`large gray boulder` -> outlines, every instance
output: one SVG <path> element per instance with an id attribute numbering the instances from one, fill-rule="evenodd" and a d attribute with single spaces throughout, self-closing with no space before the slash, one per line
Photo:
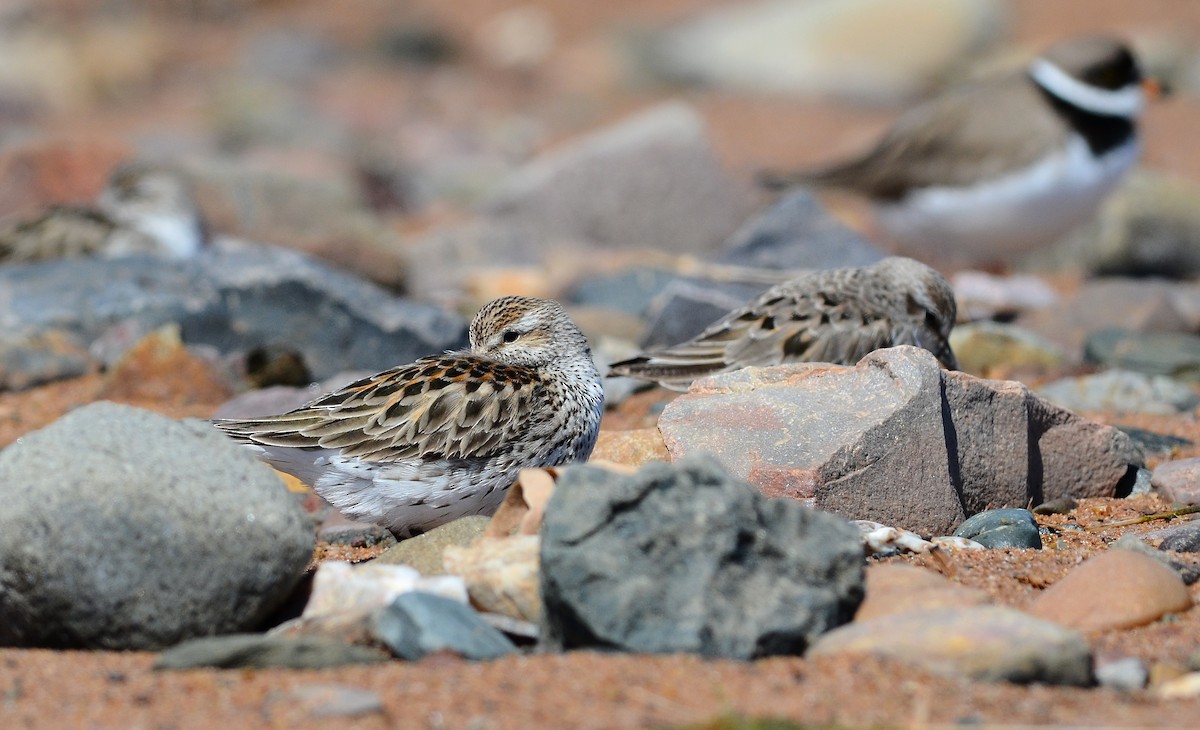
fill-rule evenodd
<path id="1" fill-rule="evenodd" d="M 1035 505 L 1059 497 L 1113 496 L 1127 492 L 1142 461 L 1141 450 L 1120 430 L 1081 418 L 1038 397 L 1018 382 L 980 379 L 963 373 L 943 371 L 929 352 L 908 346 L 878 350 L 851 367 L 812 363 L 748 369 L 696 381 L 687 394 L 666 405 L 658 425 L 673 460 L 704 451 L 713 454 L 736 476 L 749 481 L 769 496 L 789 496 L 850 518 L 869 519 L 930 534 L 947 534 L 966 517 L 992 507 Z"/>
<path id="2" fill-rule="evenodd" d="M 314 530 L 303 510 L 270 469 L 205 422 L 180 422 L 136 408 L 101 402 L 78 409 L 40 431 L 29 433 L 0 453 L 0 619 L 0 645 L 155 650 L 195 637 L 253 630 L 284 600 L 302 575 L 314 546 Z"/>
<path id="3" fill-rule="evenodd" d="M 839 519 L 786 500 L 769 500 L 727 473 L 709 457 L 694 457 L 672 465 L 655 462 L 628 477 L 590 466 L 576 466 L 563 471 L 544 516 L 541 549 L 541 584 L 544 606 L 541 640 L 549 649 L 596 648 L 655 653 L 684 652 L 745 659 L 776 654 L 801 654 L 817 636 L 851 619 L 863 596 L 863 552 L 857 531 Z"/>
<path id="4" fill-rule="evenodd" d="M 116 259 L 79 259 L 0 267 L 0 331 L 30 333 L 58 330 L 91 343 L 103 337 L 111 341 L 117 331 L 144 333 L 170 322 L 179 322 L 184 342 L 211 345 L 223 352 L 238 352 L 275 345 L 300 352 L 314 378 L 321 379 L 345 370 L 377 371 L 467 343 L 464 320 L 449 311 L 392 296 L 379 287 L 328 266 L 311 257 L 284 249 L 231 242 L 205 250 L 195 258 L 179 261 L 135 257 Z"/>
<path id="5" fill-rule="evenodd" d="M 581 138 L 535 160 L 515 172 L 485 204 L 484 210 L 490 217 L 529 231 L 532 236 L 551 242 L 563 239 L 618 249 L 651 249 L 693 253 L 714 250 L 752 211 L 749 191 L 722 169 L 699 113 L 685 103 L 673 102 L 651 108 L 624 121 Z"/>

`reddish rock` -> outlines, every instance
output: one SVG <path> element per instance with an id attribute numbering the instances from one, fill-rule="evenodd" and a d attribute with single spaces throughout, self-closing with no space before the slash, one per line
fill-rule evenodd
<path id="1" fill-rule="evenodd" d="M 930 570 L 902 564 L 873 564 L 866 569 L 866 596 L 855 615 L 855 621 L 865 621 L 888 615 L 917 611 L 924 612 L 954 608 L 962 608 L 989 603 L 991 598 L 983 591 L 955 584 L 941 575 Z"/>
<path id="2" fill-rule="evenodd" d="M 1061 496 L 1113 496 L 1143 456 L 1126 435 L 1116 429 L 1081 418 L 1038 397 L 1018 382 L 979 379 L 964 373 L 942 371 L 931 354 L 914 346 L 877 350 L 852 367 L 813 363 L 747 369 L 698 380 L 688 393 L 667 404 L 658 423 L 672 460 L 697 451 L 714 454 L 732 474 L 753 484 L 766 494 L 808 500 L 815 507 L 858 519 L 868 519 L 929 534 L 947 534 L 967 516 L 989 508 L 1037 503 Z"/>
<path id="3" fill-rule="evenodd" d="M 1154 469 L 1151 479 L 1151 486 L 1165 498 L 1172 502 L 1190 505 L 1200 504 L 1200 457 L 1195 457 L 1162 463 Z"/>
<path id="4" fill-rule="evenodd" d="M 592 461 L 607 461 L 637 467 L 652 461 L 670 461 L 671 457 L 658 430 L 653 428 L 619 431 L 601 431 L 590 459 Z"/>
<path id="5" fill-rule="evenodd" d="M 168 325 L 147 335 L 126 352 L 108 373 L 100 394 L 100 398 L 127 403 L 189 404 L 202 403 L 220 404 L 232 395 L 232 387 L 212 364 L 187 350 L 181 341 L 178 326 Z"/>
<path id="6" fill-rule="evenodd" d="M 1125 629 L 1149 623 L 1168 613 L 1186 610 L 1192 603 L 1189 591 L 1176 573 L 1148 556 L 1126 550 L 1111 550 L 1088 560 L 1044 591 L 1028 609 L 1033 615 L 1069 627 L 1086 631 Z"/>

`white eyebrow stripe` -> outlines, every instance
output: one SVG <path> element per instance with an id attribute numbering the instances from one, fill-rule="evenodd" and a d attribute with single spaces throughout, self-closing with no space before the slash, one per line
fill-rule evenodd
<path id="1" fill-rule="evenodd" d="M 1032 78 L 1049 93 L 1067 103 L 1086 111 L 1098 114 L 1132 119 L 1141 112 L 1145 104 L 1145 97 L 1140 85 L 1134 84 L 1115 91 L 1103 89 L 1088 85 L 1070 76 L 1054 64 L 1044 59 L 1034 59 L 1030 66 L 1029 72 Z"/>

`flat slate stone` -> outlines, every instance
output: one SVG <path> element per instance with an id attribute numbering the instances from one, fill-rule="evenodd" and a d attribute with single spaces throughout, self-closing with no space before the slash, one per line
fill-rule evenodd
<path id="1" fill-rule="evenodd" d="M 236 634 L 231 635 L 193 639 L 162 652 L 154 664 L 155 669 L 163 670 L 208 667 L 228 669 L 243 668 L 271 668 L 318 669 L 356 664 L 378 663 L 388 659 L 387 655 L 379 650 L 312 637 L 286 637 L 261 634 Z"/>

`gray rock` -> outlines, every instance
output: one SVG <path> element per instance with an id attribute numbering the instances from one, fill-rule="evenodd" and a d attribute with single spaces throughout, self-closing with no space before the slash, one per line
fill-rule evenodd
<path id="1" fill-rule="evenodd" d="M 577 306 L 590 306 L 637 315 L 643 314 L 654 298 L 670 283 L 681 278 L 678 274 L 661 269 L 637 266 L 614 273 L 605 273 L 587 276 L 573 283 L 564 299 Z"/>
<path id="2" fill-rule="evenodd" d="M 700 333 L 708 326 L 762 291 L 766 286 L 745 285 L 713 282 L 693 279 L 678 279 L 668 284 L 651 303 L 646 313 L 647 323 L 639 344 L 644 348 L 650 348 L 673 345 L 683 342 Z"/>
<path id="3" fill-rule="evenodd" d="M 484 621 L 477 612 L 462 603 L 428 593 L 413 591 L 399 596 L 386 608 L 377 612 L 372 629 L 374 636 L 400 658 L 416 660 L 430 654 L 448 652 L 473 660 L 494 659 L 516 651 L 515 645 L 499 631 Z"/>
<path id="4" fill-rule="evenodd" d="M 1037 506 L 1032 510 L 1033 514 L 1041 515 L 1064 514 L 1068 514 L 1078 506 L 1078 500 L 1069 496 L 1064 496 L 1043 503 Z"/>
<path id="5" fill-rule="evenodd" d="M 383 564 L 394 564 L 407 565 L 417 570 L 424 575 L 438 575 L 446 572 L 442 560 L 443 552 L 447 546 L 465 546 L 482 535 L 491 518 L 487 516 L 471 515 L 440 526 L 418 536 L 404 540 L 382 553 L 375 562 Z"/>
<path id="6" fill-rule="evenodd" d="M 1126 497 L 1130 498 L 1150 493 L 1152 489 L 1151 480 L 1152 474 L 1150 470 L 1144 467 L 1140 467 L 1137 471 L 1133 484 L 1130 488 L 1129 493 Z"/>
<path id="7" fill-rule="evenodd" d="M 1015 322 L 1060 345 L 1072 357 L 1081 356 L 1084 342 L 1088 334 L 1105 328 L 1116 327 L 1145 332 L 1189 332 L 1197 329 L 1200 303 L 1193 303 L 1195 286 L 1155 280 L 1109 279 L 1088 280 L 1073 296 L 1061 299 L 1055 306 L 1024 313 Z"/>
<path id="8" fill-rule="evenodd" d="M 253 629 L 288 596 L 306 568 L 315 541 L 306 515 L 270 469 L 203 421 L 178 422 L 150 412 L 105 402 L 80 407 L 44 429 L 26 435 L 0 453 L 0 587 L 0 645 L 125 649 L 159 649 L 189 638 Z"/>
<path id="9" fill-rule="evenodd" d="M 993 0 L 880 0 L 809 2 L 801 0 L 768 0 L 715 8 L 653 38 L 637 51 L 643 74 L 654 78 L 759 92 L 809 93 L 878 103 L 907 98 L 924 91 L 959 67 L 964 59 L 996 39 L 1004 25 L 1004 8 Z M 901 35 L 893 31 L 900 26 L 906 30 Z"/>
<path id="10" fill-rule="evenodd" d="M 1132 691 L 1141 689 L 1146 686 L 1149 678 L 1149 671 L 1145 664 L 1138 657 L 1127 657 L 1110 661 L 1097 661 L 1094 671 L 1095 679 L 1100 686 L 1124 691 Z"/>
<path id="11" fill-rule="evenodd" d="M 1193 445 L 1191 440 L 1169 434 L 1158 433 L 1150 430 L 1126 425 L 1119 425 L 1118 428 L 1129 436 L 1147 455 L 1154 454 L 1170 454 L 1176 449 Z"/>
<path id="12" fill-rule="evenodd" d="M 28 336 L 6 336 L 0 339 L 0 390 L 21 390 L 53 381 L 80 376 L 96 368 L 98 364 L 72 336 L 54 331 L 48 331 Z"/>
<path id="13" fill-rule="evenodd" d="M 986 606 L 899 613 L 847 625 L 823 636 L 807 656 L 813 657 L 850 653 L 883 656 L 957 678 L 964 676 L 980 680 L 1088 686 L 1091 680 L 1091 658 L 1087 641 L 1077 632 L 1006 607 Z"/>
<path id="14" fill-rule="evenodd" d="M 595 648 L 654 653 L 685 652 L 746 659 L 770 655 L 801 653 L 820 634 L 851 619 L 863 596 L 863 553 L 857 531 L 843 521 L 788 501 L 765 499 L 745 484 L 728 476 L 710 457 L 694 457 L 677 464 L 649 464 L 628 477 L 585 465 L 564 470 L 545 513 L 542 530 L 541 582 L 544 605 L 541 642 L 550 649 Z"/>
<path id="15" fill-rule="evenodd" d="M 1178 332 L 1149 332 L 1131 331 L 1118 328 L 1108 328 L 1090 334 L 1084 344 L 1084 360 L 1108 367 L 1121 368 L 1154 375 L 1162 375 L 1193 382 L 1200 381 L 1200 336 Z"/>
<path id="16" fill-rule="evenodd" d="M 223 352 L 239 352 L 279 343 L 299 351 L 314 376 L 322 379 L 342 370 L 379 370 L 465 344 L 465 323 L 451 312 L 392 297 L 378 287 L 324 265 L 309 256 L 277 248 L 229 245 L 214 247 L 187 261 L 167 261 L 144 258 L 72 260 L 0 268 L 0 329 L 10 332 L 36 333 L 58 328 L 91 343 L 110 329 L 134 321 L 147 332 L 169 322 L 179 322 L 185 343 L 211 345 Z"/>
<path id="17" fill-rule="evenodd" d="M 777 270 L 827 269 L 842 267 L 873 265 L 886 256 L 882 250 L 831 216 L 818 198 L 810 190 L 789 191 L 772 205 L 742 226 L 731 238 L 716 258 L 720 263 Z"/>
<path id="18" fill-rule="evenodd" d="M 378 663 L 389 659 L 385 653 L 376 649 L 351 645 L 314 637 L 288 637 L 259 634 L 235 634 L 223 636 L 197 638 L 183 642 L 161 653 L 153 666 L 159 670 L 186 669 L 209 667 L 228 669 L 243 668 L 269 668 L 318 669 L 356 664 Z"/>
<path id="19" fill-rule="evenodd" d="M 1189 553 L 1200 552 L 1200 522 L 1195 520 L 1148 532 L 1138 535 L 1139 539 L 1146 540 L 1159 540 L 1158 545 L 1159 550 Z"/>
<path id="20" fill-rule="evenodd" d="M 966 516 L 996 506 L 1038 503 L 1061 496 L 1113 496 L 1127 492 L 1143 456 L 1124 433 L 1056 408 L 1016 382 L 985 380 L 939 368 L 932 354 L 918 348 L 898 347 L 873 352 L 853 368 L 816 363 L 745 369 L 696 381 L 689 392 L 666 405 L 658 425 L 673 460 L 698 452 L 714 453 L 735 476 L 748 480 L 769 496 L 789 496 L 855 519 L 868 519 L 931 534 L 949 534 Z"/>
<path id="21" fill-rule="evenodd" d="M 1042 549 L 1042 543 L 1038 525 L 1030 511 L 1017 508 L 986 510 L 972 516 L 965 521 L 955 530 L 954 535 L 972 540 L 990 548 L 1023 548 Z"/>
<path id="22" fill-rule="evenodd" d="M 1065 378 L 1048 383 L 1037 388 L 1037 394 L 1064 408 L 1074 411 L 1111 411 L 1121 413 L 1141 413 L 1171 415 L 1192 410 L 1200 401 L 1200 396 L 1190 387 L 1166 375 L 1152 375 L 1120 369 L 1110 369 L 1093 375 Z"/>
<path id="23" fill-rule="evenodd" d="M 483 208 L 491 217 L 519 226 L 548 241 L 556 239 L 582 240 L 604 247 L 649 249 L 691 253 L 714 250 L 751 212 L 749 192 L 730 177 L 720 166 L 699 113 L 681 102 L 659 105 L 609 128 L 603 129 L 531 162 L 508 178 Z"/>

